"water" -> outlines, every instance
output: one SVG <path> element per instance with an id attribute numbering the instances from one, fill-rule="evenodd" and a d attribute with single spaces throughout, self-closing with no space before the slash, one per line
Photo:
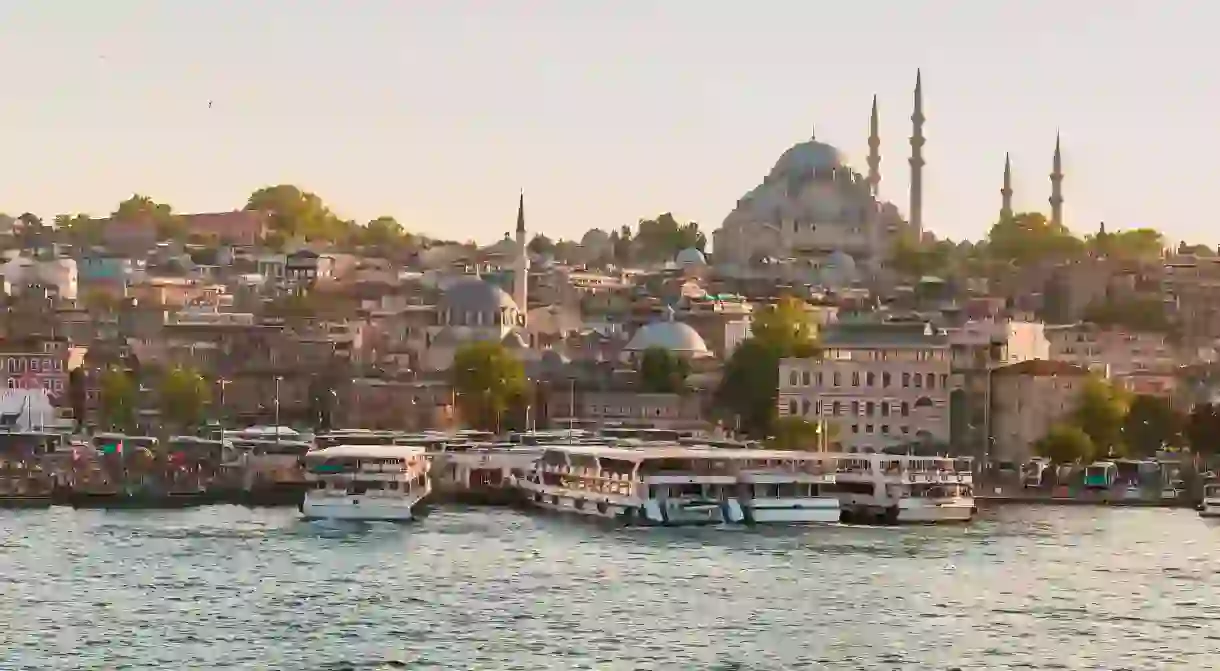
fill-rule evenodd
<path id="1" fill-rule="evenodd" d="M 575 520 L 491 509 L 441 509 L 414 525 L 330 525 L 298 521 L 295 511 L 216 507 L 183 512 L 0 511 L 0 669 L 497 669 L 1034 669 L 1126 669 L 1213 668 L 1220 645 L 1220 528 L 1189 511 L 1083 508 L 1006 508 L 969 527 L 883 529 L 843 527 L 754 531 L 725 529 L 608 529 Z"/>

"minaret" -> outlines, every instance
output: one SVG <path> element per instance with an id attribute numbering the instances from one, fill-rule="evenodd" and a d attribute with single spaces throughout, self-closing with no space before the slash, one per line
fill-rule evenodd
<path id="1" fill-rule="evenodd" d="M 1062 188 L 1062 181 L 1064 176 L 1062 170 L 1062 159 L 1059 134 L 1057 131 L 1053 162 L 1053 169 L 1050 175 L 1051 187 L 1051 194 L 1049 201 L 1051 208 L 1051 224 L 1057 227 L 1063 225 L 1062 210 L 1063 201 Z"/>
<path id="2" fill-rule="evenodd" d="M 879 185 L 881 180 L 880 169 L 881 157 L 879 151 L 880 146 L 878 104 L 876 95 L 873 96 L 870 122 L 870 134 L 868 140 L 869 153 L 867 163 L 869 169 L 867 180 L 873 197 L 877 198 L 879 194 Z"/>
<path id="3" fill-rule="evenodd" d="M 1010 220 L 1013 216 L 1012 199 L 1013 193 L 1011 175 L 1010 155 L 1006 153 L 1003 176 L 1003 186 L 1000 191 L 1002 198 L 1002 202 L 1000 212 L 1000 220 L 1005 221 Z"/>
<path id="4" fill-rule="evenodd" d="M 914 94 L 914 110 L 911 118 L 912 124 L 912 135 L 910 139 L 911 155 L 909 162 L 911 171 L 910 178 L 910 196 L 909 221 L 916 235 L 922 238 L 922 182 L 924 161 L 922 151 L 925 141 L 923 133 L 923 126 L 925 119 L 923 113 L 921 71 L 917 69 L 917 76 Z"/>
<path id="5" fill-rule="evenodd" d="M 516 230 L 517 259 L 513 274 L 513 298 L 516 303 L 521 316 L 521 325 L 523 325 L 528 310 L 527 295 L 529 262 L 526 235 L 524 212 L 524 199 L 522 191 L 519 197 L 519 205 L 517 217 Z"/>

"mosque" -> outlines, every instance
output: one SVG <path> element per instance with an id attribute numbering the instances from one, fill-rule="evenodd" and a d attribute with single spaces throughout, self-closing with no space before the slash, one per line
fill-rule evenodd
<path id="1" fill-rule="evenodd" d="M 912 133 L 909 140 L 910 192 L 906 220 L 895 204 L 879 199 L 881 161 L 877 97 L 873 97 L 868 141 L 867 173 L 862 175 L 851 168 L 837 148 L 813 137 L 786 150 L 759 186 L 747 192 L 713 235 L 714 260 L 718 270 L 728 275 L 750 276 L 765 268 L 783 268 L 787 279 L 831 286 L 851 284 L 879 274 L 893 245 L 903 233 L 923 237 L 924 123 L 922 77 L 918 70 L 913 93 Z M 1051 184 L 1051 221 L 1062 223 L 1061 158 L 1057 136 Z M 1009 165 L 1006 157 L 1001 216 L 1012 215 L 1012 191 Z"/>

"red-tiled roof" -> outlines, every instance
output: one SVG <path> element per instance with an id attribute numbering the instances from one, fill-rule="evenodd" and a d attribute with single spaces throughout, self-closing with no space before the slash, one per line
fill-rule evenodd
<path id="1" fill-rule="evenodd" d="M 1037 360 L 1030 360 L 1002 367 L 993 371 L 993 375 L 1024 375 L 1040 377 L 1061 376 L 1087 376 L 1091 373 L 1085 368 L 1066 362 L 1041 359 Z"/>

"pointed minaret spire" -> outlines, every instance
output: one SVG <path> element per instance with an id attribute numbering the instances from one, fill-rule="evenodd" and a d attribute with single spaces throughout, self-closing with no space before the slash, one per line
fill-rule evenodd
<path id="1" fill-rule="evenodd" d="M 867 163 L 869 172 L 867 180 L 873 197 L 877 198 L 879 194 L 879 186 L 881 179 L 880 169 L 881 157 L 879 151 L 880 144 L 879 129 L 879 120 L 877 96 L 873 95 L 870 122 L 870 134 L 868 140 L 869 153 Z"/>
<path id="2" fill-rule="evenodd" d="M 516 233 L 521 234 L 525 234 L 524 202 L 523 193 L 523 189 L 519 195 L 519 206 L 517 216 Z"/>
<path id="3" fill-rule="evenodd" d="M 923 130 L 924 121 L 921 70 L 917 70 L 917 76 L 914 94 L 914 110 L 911 118 L 912 124 L 912 135 L 910 139 L 911 151 L 909 162 L 911 171 L 910 180 L 910 197 L 909 218 L 911 226 L 917 236 L 922 236 L 922 182 L 924 161 L 922 151 L 925 141 Z"/>
<path id="4" fill-rule="evenodd" d="M 1003 185 L 1000 191 L 1002 198 L 1002 202 L 1000 212 L 1000 220 L 1005 221 L 1011 219 L 1013 215 L 1012 200 L 1013 192 L 1012 185 L 1010 155 L 1006 153 L 1003 176 Z"/>
<path id="5" fill-rule="evenodd" d="M 1053 162 L 1053 169 L 1050 175 L 1051 187 L 1051 194 L 1049 201 L 1051 208 L 1051 224 L 1058 226 L 1063 226 L 1062 207 L 1063 203 L 1062 186 L 1063 177 L 1062 164 L 1062 158 L 1059 133 L 1057 131 Z"/>

